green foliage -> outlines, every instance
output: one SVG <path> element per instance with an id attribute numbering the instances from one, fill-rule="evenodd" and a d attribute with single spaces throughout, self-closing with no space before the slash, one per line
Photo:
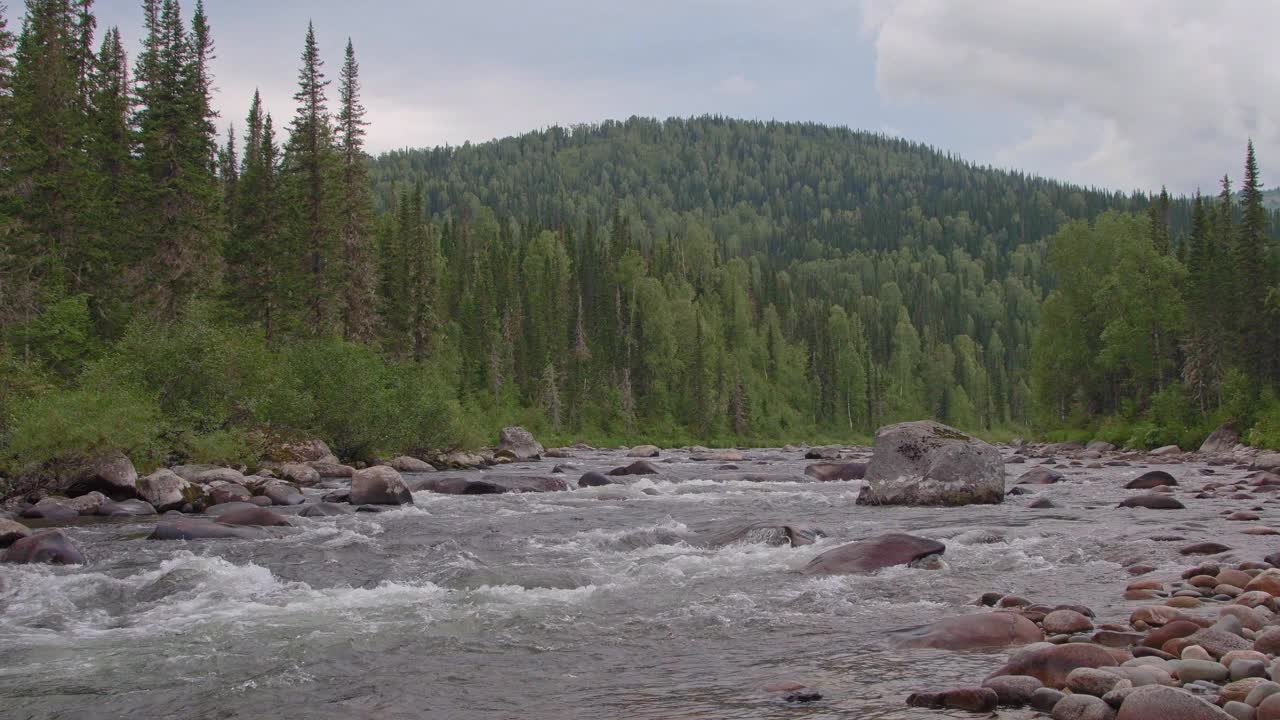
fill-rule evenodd
<path id="1" fill-rule="evenodd" d="M 1280 401 L 1273 396 L 1259 411 L 1255 422 L 1245 439 L 1247 443 L 1256 447 L 1280 450 Z"/>
<path id="2" fill-rule="evenodd" d="M 265 440 L 262 434 L 240 428 L 229 428 L 200 434 L 191 434 L 180 437 L 177 444 L 177 454 L 190 463 L 252 466 L 260 460 L 267 449 Z"/>
<path id="3" fill-rule="evenodd" d="M 13 471 L 54 460 L 88 454 L 98 450 L 121 449 L 140 467 L 152 466 L 163 459 L 161 436 L 163 429 L 161 409 L 149 394 L 136 388 L 118 386 L 109 388 L 88 388 L 52 391 L 15 403 L 4 453 L 5 462 Z"/>

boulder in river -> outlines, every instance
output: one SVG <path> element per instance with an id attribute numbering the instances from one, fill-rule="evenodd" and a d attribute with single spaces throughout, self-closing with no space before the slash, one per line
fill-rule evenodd
<path id="1" fill-rule="evenodd" d="M 139 499 L 130 499 L 119 501 L 107 501 L 97 510 L 97 515 L 105 517 L 119 518 L 126 517 L 147 517 L 157 515 L 157 510 L 149 502 Z"/>
<path id="2" fill-rule="evenodd" d="M 351 485 L 351 503 L 355 505 L 393 505 L 414 504 L 413 497 L 398 471 L 388 466 L 375 466 L 355 472 Z"/>
<path id="3" fill-rule="evenodd" d="M 487 463 L 483 457 L 477 454 L 458 450 L 442 454 L 437 459 L 438 465 L 443 468 L 468 469 L 484 467 Z"/>
<path id="4" fill-rule="evenodd" d="M 901 533 L 890 533 L 855 542 L 829 550 L 816 556 L 800 571 L 806 574 L 844 574 L 869 573 L 884 568 L 899 565 L 908 565 L 945 552 L 945 545 L 937 541 Z"/>
<path id="5" fill-rule="evenodd" d="M 348 506 L 329 502 L 320 502 L 307 505 L 303 508 L 299 514 L 302 517 L 326 517 L 347 515 L 353 512 Z"/>
<path id="6" fill-rule="evenodd" d="M 1132 480 L 1124 486 L 1127 489 L 1152 489 L 1157 487 L 1170 486 L 1178 486 L 1177 480 L 1170 473 L 1160 470 L 1152 470 Z"/>
<path id="7" fill-rule="evenodd" d="M 206 491 L 203 487 L 190 482 L 168 469 L 160 469 L 136 481 L 136 485 L 139 496 L 153 506 L 157 511 L 162 512 L 173 509 L 179 509 L 188 504 L 197 505 L 206 502 Z"/>
<path id="8" fill-rule="evenodd" d="M 1026 645 L 1044 640 L 1044 634 L 1036 624 L 1018 612 L 996 611 L 945 618 L 927 625 L 893 632 L 899 644 L 906 647 L 954 650 L 968 650 Z"/>
<path id="9" fill-rule="evenodd" d="M 1231 424 L 1224 424 L 1213 431 L 1200 446 L 1199 451 L 1206 454 L 1223 454 L 1231 452 L 1239 442 L 1239 434 Z"/>
<path id="10" fill-rule="evenodd" d="M 620 481 L 615 480 L 601 473 L 594 471 L 589 471 L 580 477 L 577 483 L 578 488 L 597 487 L 609 485 L 620 484 Z"/>
<path id="11" fill-rule="evenodd" d="M 238 526 L 256 526 L 260 527 L 277 526 L 291 526 L 290 522 L 284 517 L 275 512 L 263 507 L 251 507 L 247 508 L 238 508 L 220 515 L 217 522 L 222 524 Z"/>
<path id="12" fill-rule="evenodd" d="M 1110 650 L 1101 646 L 1083 643 L 1068 643 L 1034 649 L 1030 648 L 1013 656 L 1008 663 L 992 673 L 989 677 L 1010 675 L 1035 677 L 1048 687 L 1060 689 L 1065 686 L 1067 677 L 1074 670 L 1081 667 L 1093 668 L 1119 666 L 1122 660 Z"/>
<path id="13" fill-rule="evenodd" d="M 31 534 L 31 530 L 19 522 L 6 518 L 0 518 L 0 548 L 6 548 L 13 544 L 14 542 Z"/>
<path id="14" fill-rule="evenodd" d="M 355 469 L 351 466 L 338 463 L 333 463 L 321 461 L 309 461 L 306 464 L 316 471 L 321 479 L 330 478 L 349 478 L 354 475 Z"/>
<path id="15" fill-rule="evenodd" d="M 539 460 L 545 449 L 528 430 L 518 426 L 511 426 L 500 431 L 499 442 L 497 453 L 518 461 Z"/>
<path id="16" fill-rule="evenodd" d="M 1161 494 L 1145 494 L 1127 498 L 1119 504 L 1119 507 L 1134 508 L 1161 509 L 1185 509 L 1185 505 L 1173 497 Z"/>
<path id="17" fill-rule="evenodd" d="M 708 533 L 697 542 L 704 547 L 721 547 L 740 542 L 757 542 L 774 546 L 788 545 L 794 547 L 812 545 L 817 539 L 827 534 L 815 526 L 798 523 L 776 522 L 765 521 Z"/>
<path id="18" fill-rule="evenodd" d="M 388 465 L 400 473 L 432 473 L 436 471 L 435 467 L 424 461 L 410 456 L 401 456 L 394 458 Z"/>
<path id="19" fill-rule="evenodd" d="M 840 463 L 826 462 L 808 464 L 803 473 L 820 481 L 845 481 L 861 479 L 865 477 L 867 464 L 859 462 Z"/>
<path id="20" fill-rule="evenodd" d="M 1039 466 L 1024 473 L 1017 479 L 1016 483 L 1022 485 L 1039 485 L 1054 484 L 1063 480 L 1065 477 L 1062 473 L 1050 468 Z"/>
<path id="21" fill-rule="evenodd" d="M 267 537 L 266 531 L 254 526 L 235 526 L 197 518 L 179 517 L 164 517 L 159 521 L 148 539 L 159 540 L 231 539 L 259 539 Z"/>
<path id="22" fill-rule="evenodd" d="M 653 445 L 638 445 L 630 449 L 627 454 L 627 457 L 636 458 L 649 458 L 658 457 L 661 452 L 659 448 Z"/>
<path id="23" fill-rule="evenodd" d="M 82 554 L 61 529 L 53 529 L 34 533 L 21 538 L 13 542 L 0 560 L 6 563 L 24 564 L 41 563 L 62 565 L 82 564 L 86 561 Z"/>
<path id="24" fill-rule="evenodd" d="M 119 451 L 109 451 L 74 463 L 66 478 L 65 494 L 70 497 L 81 495 L 96 491 L 113 500 L 127 499 L 137 496 L 135 484 L 138 477 L 136 470 L 129 458 Z"/>
<path id="25" fill-rule="evenodd" d="M 306 487 L 318 484 L 321 477 L 319 472 L 310 465 L 303 463 L 287 463 L 275 467 L 275 471 L 280 479 L 288 480 L 300 487 Z"/>
<path id="26" fill-rule="evenodd" d="M 629 465 L 611 470 L 606 474 L 613 476 L 646 475 L 653 475 L 660 474 L 659 469 L 652 463 L 646 460 L 638 460 Z"/>
<path id="27" fill-rule="evenodd" d="M 866 472 L 866 483 L 856 500 L 859 505 L 943 505 L 994 504 L 1003 502 L 1005 489 L 1005 471 L 1001 455 L 995 447 L 952 428 L 933 421 L 920 421 L 895 424 L 882 428 L 877 433 L 873 455 Z"/>
<path id="28" fill-rule="evenodd" d="M 1170 457 L 1183 454 L 1181 448 L 1176 445 L 1166 445 L 1150 451 L 1150 455 L 1158 457 Z"/>
<path id="29" fill-rule="evenodd" d="M 1280 472 L 1280 452 L 1262 452 L 1256 456 L 1249 470 L 1258 470 L 1272 472 Z"/>

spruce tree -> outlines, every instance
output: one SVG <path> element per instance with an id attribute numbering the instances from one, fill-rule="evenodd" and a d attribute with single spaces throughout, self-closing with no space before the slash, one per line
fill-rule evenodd
<path id="1" fill-rule="evenodd" d="M 291 242 L 302 252 L 298 260 L 302 277 L 297 285 L 302 293 L 306 327 L 312 335 L 325 335 L 334 331 L 336 318 L 332 302 L 337 257 L 339 250 L 339 229 L 336 215 L 335 178 L 338 160 L 333 143 L 333 130 L 327 108 L 326 88 L 330 82 L 324 76 L 313 24 L 309 25 L 302 56 L 298 90 L 294 96 L 297 106 L 285 151 L 282 178 L 290 212 L 289 229 Z"/>
<path id="2" fill-rule="evenodd" d="M 352 43 L 349 38 L 339 80 L 340 109 L 337 118 L 338 148 L 341 158 L 341 182 L 338 193 L 342 243 L 341 286 L 342 325 L 344 337 L 352 341 L 371 342 L 376 336 L 377 267 L 371 228 L 372 202 L 366 158 L 363 148 L 363 139 L 366 132 L 365 108 L 360 103 L 359 72 Z"/>
<path id="3" fill-rule="evenodd" d="M 1266 301 L 1270 283 L 1270 269 L 1267 256 L 1266 233 L 1267 214 L 1262 202 L 1262 188 L 1252 140 L 1247 145 L 1244 182 L 1241 191 L 1241 219 L 1231 251 L 1230 263 L 1236 283 L 1235 311 L 1237 342 L 1241 349 L 1243 369 L 1257 381 L 1265 378 L 1270 365 L 1269 350 L 1270 329 L 1261 320 L 1267 316 Z"/>
<path id="4" fill-rule="evenodd" d="M 285 242 L 284 215 L 278 180 L 279 152 L 270 115 L 263 115 L 259 96 L 256 91 L 247 122 L 245 158 L 239 173 L 232 217 L 232 229 L 226 244 L 226 262 L 229 270 L 226 285 L 230 304 L 241 318 L 259 325 L 269 340 L 274 340 L 281 331 L 295 292 L 282 269 L 297 258 Z"/>
<path id="5" fill-rule="evenodd" d="M 5 106 L 12 89 L 13 66 L 14 62 L 13 53 L 16 41 L 13 33 L 8 26 L 8 8 L 4 3 L 0 3 L 0 127 L 3 127 L 4 118 L 6 113 Z"/>
<path id="6" fill-rule="evenodd" d="M 135 72 L 138 102 L 136 117 L 139 174 L 138 212 L 143 221 L 138 237 L 137 253 L 145 272 L 138 278 L 138 294 L 160 317 L 173 318 L 191 297 L 200 295 L 216 285 L 220 268 L 220 249 L 224 220 L 219 210 L 221 193 L 215 172 L 216 140 L 213 133 L 208 66 L 212 45 L 200 4 L 191 34 L 183 26 L 178 0 L 146 0 L 144 5 L 147 33 Z"/>
<path id="7" fill-rule="evenodd" d="M 84 287 L 93 243 L 84 225 L 90 171 L 86 147 L 88 130 L 80 84 L 78 18 L 68 0 L 30 0 L 17 45 L 6 136 L 6 182 L 16 214 L 30 232 L 14 242 L 15 255 L 28 262 L 26 276 L 47 294 L 77 293 Z"/>
<path id="8" fill-rule="evenodd" d="M 129 242 L 136 226 L 130 203 L 136 184 L 132 154 L 133 139 L 130 124 L 132 113 L 132 99 L 127 57 L 118 28 L 111 28 L 105 35 L 95 60 L 90 89 L 89 140 L 90 176 L 92 183 L 88 223 L 92 230 L 90 234 L 97 244 L 93 252 L 94 311 L 104 335 L 110 336 L 121 330 L 130 313 L 127 301 L 127 288 L 120 280 L 120 270 L 135 260 L 128 254 Z"/>

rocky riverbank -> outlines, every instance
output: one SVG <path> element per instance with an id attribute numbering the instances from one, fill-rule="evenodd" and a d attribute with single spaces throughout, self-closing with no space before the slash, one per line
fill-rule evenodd
<path id="1" fill-rule="evenodd" d="M 94 639 L 141 632 L 163 612 L 218 639 L 210 649 L 224 654 L 237 644 L 201 619 L 193 597 L 242 598 L 250 638 L 272 634 L 279 619 L 260 625 L 264 601 L 326 614 L 325 592 L 360 606 L 416 588 L 392 627 L 409 634 L 441 604 L 494 612 L 496 597 L 572 599 L 586 604 L 554 607 L 573 622 L 546 638 L 518 612 L 464 645 L 535 634 L 538 647 L 599 647 L 620 631 L 633 648 L 605 663 L 621 678 L 640 656 L 663 659 L 632 681 L 664 701 L 632 699 L 628 712 L 637 717 L 669 717 L 682 708 L 704 707 L 705 717 L 736 717 L 730 709 L 746 701 L 751 717 L 783 717 L 767 703 L 891 719 L 1012 706 L 1067 718 L 1146 717 L 1181 703 L 1198 711 L 1265 718 L 1275 656 L 1274 546 L 1277 479 L 1269 456 L 1238 446 L 1212 453 L 1146 453 L 1099 447 L 1025 445 L 999 448 L 1005 494 L 1000 505 L 855 504 L 864 487 L 920 472 L 919 485 L 906 495 L 886 486 L 881 497 L 953 498 L 955 477 L 934 459 L 907 473 L 901 464 L 878 462 L 868 448 L 546 450 L 516 438 L 523 448 L 496 448 L 473 469 L 455 469 L 443 458 L 394 458 L 366 469 L 343 465 L 312 443 L 314 458 L 253 468 L 173 467 L 133 481 L 136 497 L 127 497 L 127 472 L 86 475 L 73 496 L 27 495 L 0 526 L 12 583 L 0 579 L 0 636 L 39 678 L 51 673 L 48 644 L 84 625 Z M 684 658 L 713 682 L 741 683 L 744 670 L 771 653 L 751 638 L 762 634 L 790 660 L 765 663 L 787 671 L 747 681 L 752 691 L 698 696 L 679 672 Z M 424 666 L 459 651 L 423 639 L 396 655 L 396 665 Z M 549 703 L 530 717 L 552 717 L 562 681 L 511 691 Z M 0 677 L 0 698 L 22 698 L 23 708 L 59 707 L 44 695 L 25 696 Z M 518 661 L 497 644 L 489 672 Z M 351 659 L 351 671 L 380 667 L 378 658 Z M 279 639 L 281 651 L 309 638 L 291 631 Z M 299 660 L 309 675 L 328 676 L 313 660 Z M 241 616 L 219 599 L 213 617 Z M 672 627 L 694 645 L 674 650 Z M 989 484 L 973 483 L 974 498 L 990 498 Z M 228 665 L 215 684 L 242 676 Z M 703 648 L 734 648 L 720 661 Z M 140 680 L 133 693 L 162 692 Z M 223 564 L 193 563 L 191 551 Z M 987 455 L 964 452 L 959 466 Z M 177 641 L 159 634 L 155 649 Z M 311 699 L 324 691 L 305 682 Z M 390 687 L 405 692 L 407 676 Z"/>

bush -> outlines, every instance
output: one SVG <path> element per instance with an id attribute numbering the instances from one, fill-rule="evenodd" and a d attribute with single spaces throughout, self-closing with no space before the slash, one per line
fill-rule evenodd
<path id="1" fill-rule="evenodd" d="M 1280 450 L 1280 400 L 1272 399 L 1256 414 L 1256 421 L 1245 437 L 1247 444 L 1257 447 L 1271 449 Z"/>
<path id="2" fill-rule="evenodd" d="M 163 429 L 160 410 L 152 397 L 138 389 L 118 386 L 104 389 L 90 388 L 54 391 L 30 398 L 17 404 L 6 448 L 6 456 L 14 471 L 56 459 L 110 449 L 121 449 L 139 467 L 153 466 L 164 460 L 160 438 Z"/>
<path id="3" fill-rule="evenodd" d="M 237 465 L 251 466 L 262 458 L 266 450 L 266 443 L 263 434 L 239 428 L 233 428 L 201 434 L 184 435 L 179 446 L 179 451 L 185 461 L 202 464 Z"/>

